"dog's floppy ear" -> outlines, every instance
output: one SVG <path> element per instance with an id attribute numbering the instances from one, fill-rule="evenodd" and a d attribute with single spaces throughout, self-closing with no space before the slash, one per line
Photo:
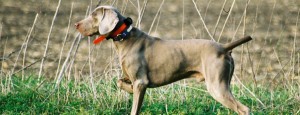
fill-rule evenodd
<path id="1" fill-rule="evenodd" d="M 101 20 L 99 26 L 99 31 L 100 35 L 102 35 L 107 34 L 113 30 L 119 21 L 118 15 L 114 10 L 114 9 L 106 7 L 103 7 L 101 10 L 103 11 L 103 15 L 102 19 L 99 20 Z"/>

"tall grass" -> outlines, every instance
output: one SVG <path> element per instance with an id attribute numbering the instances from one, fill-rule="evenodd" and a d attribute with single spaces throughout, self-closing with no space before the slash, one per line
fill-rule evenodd
<path id="1" fill-rule="evenodd" d="M 47 68 L 46 68 L 48 56 L 52 54 L 47 51 L 55 46 L 49 43 L 56 41 L 51 37 L 55 35 L 52 31 L 55 27 L 54 25 L 60 21 L 56 17 L 60 10 L 60 6 L 66 3 L 59 0 L 49 27 L 48 35 L 42 48 L 41 54 L 32 61 L 27 60 L 33 51 L 27 48 L 33 47 L 34 33 L 38 27 L 36 22 L 41 20 L 41 15 L 37 13 L 31 27 L 27 30 L 27 35 L 21 40 L 23 43 L 17 50 L 9 51 L 8 38 L 2 36 L 2 32 L 6 27 L 0 22 L 0 41 L 1 46 L 0 59 L 1 64 L 0 77 L 0 113 L 5 114 L 129 114 L 132 101 L 132 95 L 120 90 L 116 85 L 116 80 L 122 76 L 122 72 L 118 64 L 116 53 L 112 47 L 112 44 L 103 43 L 97 46 L 90 44 L 92 38 L 85 40 L 71 28 L 74 21 L 74 11 L 76 2 L 69 3 L 71 6 L 67 23 L 63 26 L 67 27 L 66 31 L 62 32 L 64 36 L 59 48 L 56 58 L 51 61 L 55 63 L 55 70 L 49 70 L 51 74 L 46 74 Z M 176 32 L 173 33 L 167 30 L 163 30 L 166 34 L 160 36 L 165 37 L 170 33 L 178 36 L 181 29 L 181 39 L 188 39 L 189 36 L 202 37 L 224 43 L 232 41 L 238 36 L 250 35 L 254 36 L 254 41 L 240 48 L 236 48 L 233 52 L 236 60 L 236 69 L 232 85 L 232 90 L 236 98 L 251 108 L 253 114 L 300 114 L 300 86 L 299 82 L 300 68 L 300 54 L 297 46 L 299 34 L 299 7 L 296 18 L 290 13 L 291 19 L 296 19 L 294 25 L 284 25 L 280 29 L 280 36 L 274 35 L 275 31 L 272 24 L 276 21 L 276 8 L 278 8 L 279 1 L 274 0 L 272 6 L 268 23 L 264 22 L 267 29 L 260 33 L 258 29 L 260 16 L 264 15 L 259 11 L 264 8 L 259 3 L 267 3 L 259 0 L 255 0 L 243 2 L 232 0 L 226 0 L 220 3 L 220 8 L 213 7 L 215 1 L 210 0 L 207 5 L 206 9 L 201 11 L 201 1 L 180 1 L 182 9 L 182 14 L 178 13 L 176 18 L 181 18 L 182 22 L 178 21 L 179 25 Z M 155 89 L 148 89 L 142 109 L 142 114 L 235 114 L 234 112 L 224 107 L 213 99 L 206 91 L 204 83 L 193 82 L 195 80 L 185 80 L 170 85 Z M 163 13 L 172 12 L 165 8 L 169 6 L 170 1 L 166 0 L 159 2 L 123 0 L 119 1 L 104 1 L 103 4 L 111 4 L 120 9 L 122 14 L 126 15 L 132 9 L 135 15 L 136 23 L 137 27 L 150 33 L 159 33 L 162 27 L 162 22 L 166 17 Z M 280 39 L 289 39 L 283 37 L 286 26 L 290 26 L 294 29 L 292 35 L 292 46 L 281 46 L 287 42 Z M 217 9 L 216 22 L 212 23 L 209 11 Z M 98 61 L 104 58 L 100 58 L 104 51 L 106 45 L 105 61 L 105 65 L 99 65 Z M 86 8 L 86 15 L 90 13 L 94 6 L 91 0 Z M 191 15 L 195 15 L 199 22 L 198 23 L 190 22 Z M 153 17 L 145 17 L 145 14 L 150 12 L 149 9 L 154 11 Z M 80 48 L 86 48 L 86 54 L 78 55 Z M 13 62 L 13 66 L 6 71 L 6 66 L 9 61 Z M 279 38 L 274 44 L 269 38 L 274 36 Z M 77 56 L 86 60 L 82 63 L 79 62 Z M 293 50 L 284 52 L 280 51 L 285 48 Z M 255 11 L 249 11 L 249 7 L 254 7 Z M 189 12 L 188 8 L 193 8 L 193 14 Z M 256 44 L 263 44 L 258 49 Z M 19 63 L 19 58 L 22 58 L 22 64 Z M 40 66 L 36 68 L 36 64 L 40 62 Z M 99 71 L 97 67 L 101 67 L 103 71 Z M 290 56 L 284 57 L 285 53 Z M 145 22 L 151 18 L 149 22 Z"/>
<path id="2" fill-rule="evenodd" d="M 90 83 L 88 76 L 80 81 L 66 78 L 61 81 L 61 84 L 57 91 L 52 94 L 49 90 L 55 86 L 55 82 L 50 80 L 40 79 L 44 82 L 40 83 L 37 76 L 27 75 L 22 81 L 21 77 L 15 76 L 12 79 L 13 85 L 4 80 L 0 84 L 8 84 L 12 85 L 9 93 L 0 95 L 0 113 L 5 114 L 13 114 L 17 113 L 28 114 L 129 114 L 132 100 L 132 95 L 120 90 L 115 83 L 116 78 L 95 80 L 95 87 L 99 95 L 95 98 L 93 94 L 93 88 L 86 83 Z M 227 109 L 217 102 L 205 91 L 205 87 L 203 83 L 198 83 L 183 85 L 180 83 L 176 83 L 171 87 L 166 86 L 154 89 L 148 89 L 142 109 L 142 114 L 235 114 L 232 110 Z M 270 89 L 266 87 L 260 86 L 256 88 L 254 93 L 267 105 L 264 107 L 253 97 L 251 97 L 248 91 L 242 87 L 234 85 L 232 90 L 236 98 L 250 107 L 253 114 L 299 114 L 300 110 L 299 95 L 292 95 L 296 93 L 283 87 L 281 87 L 274 89 Z M 293 86 L 294 90 L 299 90 L 299 86 Z M 249 90 L 254 90 L 252 86 Z M 186 92 L 186 96 L 182 94 Z"/>

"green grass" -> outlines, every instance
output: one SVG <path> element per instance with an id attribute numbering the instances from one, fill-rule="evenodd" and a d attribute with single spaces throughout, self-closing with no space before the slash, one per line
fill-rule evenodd
<path id="1" fill-rule="evenodd" d="M 63 80 L 58 90 L 51 92 L 54 88 L 54 80 L 46 80 L 40 84 L 35 76 L 28 76 L 23 81 L 17 76 L 13 76 L 10 84 L 3 79 L 1 86 L 2 92 L 0 95 L 0 113 L 3 114 L 129 114 L 130 112 L 132 100 L 132 95 L 120 90 L 115 83 L 116 78 L 108 80 L 99 80 L 95 81 L 97 91 L 95 99 L 88 80 L 81 80 L 80 82 L 73 80 Z M 203 83 L 197 84 L 199 83 L 190 83 L 187 88 L 181 83 L 177 83 L 171 85 L 153 89 L 148 89 L 142 108 L 141 114 L 207 114 L 211 115 L 218 114 L 237 114 L 232 111 L 224 107 L 213 99 L 205 90 Z M 288 88 L 280 87 L 271 90 L 267 87 L 256 87 L 254 93 L 266 106 L 266 107 L 261 106 L 254 97 L 250 95 L 248 91 L 236 85 L 233 85 L 232 90 L 237 98 L 246 105 L 251 108 L 253 114 L 257 115 L 274 114 L 272 115 L 283 114 L 299 114 L 300 101 L 299 100 L 299 86 L 292 86 L 289 90 Z M 3 86 L 5 86 L 10 85 L 10 92 L 2 93 L 8 88 Z M 248 85 L 248 89 L 253 90 L 252 85 Z"/>

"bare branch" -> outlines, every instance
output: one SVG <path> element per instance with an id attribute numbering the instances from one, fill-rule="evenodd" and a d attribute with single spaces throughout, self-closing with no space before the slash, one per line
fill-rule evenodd
<path id="1" fill-rule="evenodd" d="M 43 57 L 46 57 L 48 49 L 50 38 L 50 34 L 51 36 L 53 26 L 58 12 L 58 10 L 60 6 L 61 0 L 59 0 L 58 3 L 57 8 L 56 6 L 56 11 L 53 17 L 50 29 L 47 40 L 45 50 L 43 56 Z M 45 58 L 42 58 L 41 65 L 40 63 L 40 68 L 38 76 L 38 79 L 39 81 L 42 74 L 43 69 L 44 61 Z"/>
<path id="2" fill-rule="evenodd" d="M 97 5 L 96 6 L 96 7 L 100 6 L 102 1 L 100 0 L 99 0 Z"/>

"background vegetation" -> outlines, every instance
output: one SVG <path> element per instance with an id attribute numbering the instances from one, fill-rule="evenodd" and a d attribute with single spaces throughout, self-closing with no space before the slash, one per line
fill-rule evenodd
<path id="1" fill-rule="evenodd" d="M 131 106 L 132 96 L 116 87 L 115 81 L 122 76 L 115 52 L 111 41 L 105 41 L 98 45 L 91 44 L 92 38 L 82 38 L 73 27 L 74 23 L 82 19 L 93 10 L 98 2 L 97 0 L 84 1 L 78 0 L 56 0 L 42 1 L 32 0 L 26 1 L 20 0 L 14 1 L 0 0 L 0 92 L 0 113 L 5 114 L 129 114 Z M 232 52 L 236 62 L 236 67 L 232 87 L 235 96 L 252 109 L 253 114 L 300 114 L 300 89 L 299 82 L 300 66 L 299 29 L 299 21 L 300 3 L 296 0 L 272 0 L 268 1 L 260 0 L 226 0 L 222 1 L 214 0 L 164 0 L 160 1 L 148 0 L 102 0 L 102 5 L 112 5 L 118 8 L 124 15 L 133 18 L 135 26 L 151 35 L 166 39 L 212 39 L 221 43 L 227 43 L 247 35 L 251 35 L 255 39 L 246 45 L 237 48 Z M 233 111 L 227 109 L 212 99 L 207 93 L 204 84 L 196 82 L 192 79 L 188 79 L 164 87 L 148 90 L 142 109 L 142 114 L 234 114 Z"/>

